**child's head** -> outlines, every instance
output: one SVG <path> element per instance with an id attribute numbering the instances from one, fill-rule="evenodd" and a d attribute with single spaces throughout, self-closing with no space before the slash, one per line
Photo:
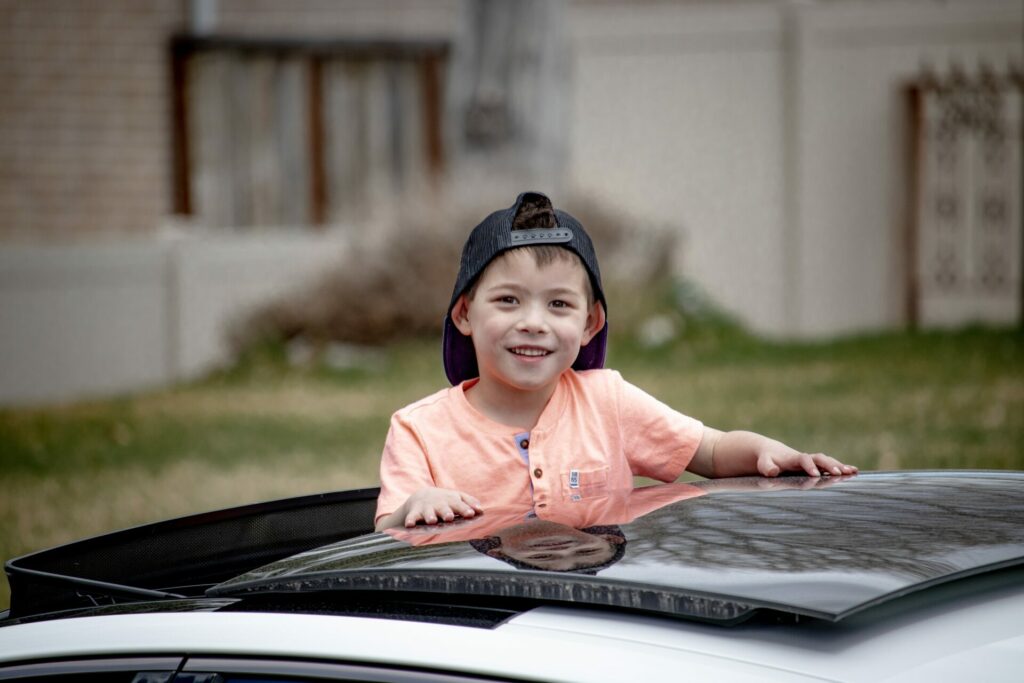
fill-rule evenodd
<path id="1" fill-rule="evenodd" d="M 579 573 L 593 575 L 619 561 L 625 553 L 627 541 L 619 526 L 596 526 L 580 529 L 542 519 L 532 519 L 523 523 L 499 530 L 493 535 L 469 541 L 474 549 L 519 569 L 536 569 L 548 571 Z"/>
<path id="2" fill-rule="evenodd" d="M 446 374 L 453 385 L 480 375 L 472 339 L 461 332 L 453 319 L 453 310 L 463 297 L 472 301 L 479 284 L 489 270 L 524 266 L 556 273 L 572 269 L 579 272 L 580 291 L 585 295 L 585 306 L 592 307 L 596 302 L 601 308 L 600 329 L 580 347 L 572 367 L 579 370 L 603 367 L 607 343 L 607 326 L 604 321 L 604 312 L 607 307 L 601 285 L 600 274 L 592 242 L 580 223 L 568 213 L 554 209 L 546 196 L 533 192 L 520 194 L 512 207 L 491 214 L 473 230 L 464 247 L 458 276 L 444 324 L 443 355 Z"/>

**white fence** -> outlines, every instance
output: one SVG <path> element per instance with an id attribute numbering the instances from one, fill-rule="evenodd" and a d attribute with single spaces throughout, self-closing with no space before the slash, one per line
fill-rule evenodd
<path id="1" fill-rule="evenodd" d="M 99 245 L 0 248 L 0 404 L 36 403 L 112 394 L 194 377 L 226 361 L 225 325 L 250 307 L 300 285 L 340 260 L 346 242 L 336 235 L 282 234 L 255 236 L 249 235 L 145 241 Z"/>

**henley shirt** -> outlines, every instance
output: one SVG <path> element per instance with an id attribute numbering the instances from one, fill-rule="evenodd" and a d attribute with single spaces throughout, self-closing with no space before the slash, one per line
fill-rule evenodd
<path id="1" fill-rule="evenodd" d="M 531 505 L 539 514 L 551 503 L 582 500 L 633 487 L 634 474 L 666 482 L 673 481 L 685 470 L 701 442 L 703 423 L 676 411 L 623 379 L 617 371 L 601 369 L 581 371 L 569 370 L 562 374 L 552 396 L 532 431 L 497 423 L 473 408 L 465 394 L 478 380 L 473 379 L 440 391 L 397 411 L 392 417 L 380 464 L 381 489 L 375 519 L 395 511 L 416 491 L 425 487 L 453 489 L 476 496 L 484 507 Z"/>

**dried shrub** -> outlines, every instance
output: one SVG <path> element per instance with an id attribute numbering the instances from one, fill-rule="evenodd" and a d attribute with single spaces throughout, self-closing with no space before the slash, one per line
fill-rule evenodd
<path id="1" fill-rule="evenodd" d="M 362 233 L 368 236 L 352 245 L 337 266 L 307 287 L 278 298 L 243 314 L 228 330 L 228 342 L 237 355 L 256 344 L 301 338 L 315 347 L 337 342 L 365 345 L 378 345 L 413 336 L 438 334 L 455 279 L 462 245 L 471 228 L 497 206 L 480 209 L 443 210 L 434 205 L 403 208 L 394 218 Z M 607 285 L 641 288 L 669 273 L 679 231 L 663 226 L 648 225 L 585 198 L 572 198 L 557 207 L 567 209 L 583 223 L 594 240 Z"/>

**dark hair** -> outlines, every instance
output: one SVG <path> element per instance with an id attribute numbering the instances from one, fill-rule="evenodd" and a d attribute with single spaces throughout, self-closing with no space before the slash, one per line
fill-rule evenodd
<path id="1" fill-rule="evenodd" d="M 558 224 L 551 201 L 546 197 L 537 193 L 525 193 L 518 207 L 512 223 L 511 229 L 516 230 L 542 228 L 556 228 Z"/>
<path id="2" fill-rule="evenodd" d="M 616 563 L 624 556 L 627 541 L 620 527 L 616 525 L 599 525 L 580 529 L 578 530 L 591 535 L 608 535 L 618 537 L 622 541 L 616 544 L 613 556 L 608 560 L 600 564 L 569 570 L 556 570 L 548 569 L 509 557 L 503 553 L 495 558 L 521 570 L 531 570 L 558 571 L 566 573 L 576 573 L 590 575 L 595 575 L 600 571 Z M 495 536 L 489 536 L 484 538 L 469 540 L 470 545 L 479 552 L 494 557 L 490 552 L 496 550 L 500 550 L 502 544 L 499 538 Z"/>
<path id="3" fill-rule="evenodd" d="M 559 261 L 569 262 L 578 265 L 587 273 L 581 258 L 576 254 L 568 249 L 553 245 L 529 245 L 508 250 L 494 258 L 468 287 L 465 293 L 467 300 L 473 300 L 477 287 L 487 269 L 492 264 L 500 258 L 514 252 L 527 252 L 532 256 L 535 263 L 538 267 L 543 267 Z M 585 283 L 585 291 L 588 306 L 592 305 L 595 301 L 593 285 L 588 274 L 584 279 Z"/>

